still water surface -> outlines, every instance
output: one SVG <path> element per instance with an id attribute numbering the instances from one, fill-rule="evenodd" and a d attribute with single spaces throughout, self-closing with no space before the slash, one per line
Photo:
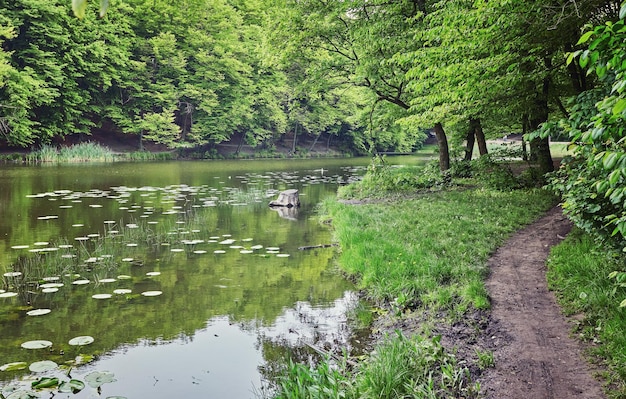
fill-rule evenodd
<path id="1" fill-rule="evenodd" d="M 263 370 L 270 370 L 284 348 L 314 342 L 318 344 L 349 345 L 350 330 L 345 313 L 357 303 L 350 284 L 334 271 L 334 248 L 299 250 L 301 246 L 331 243 L 331 231 L 319 222 L 314 211 L 320 200 L 335 195 L 337 186 L 358 178 L 369 160 L 365 159 L 336 160 L 171 162 L 27 167 L 0 167 L 0 315 L 0 366 L 20 362 L 26 370 L 0 371 L 0 386 L 6 397 L 12 388 L 28 388 L 32 379 L 55 375 L 62 381 L 72 378 L 85 381 L 97 374 L 102 378 L 76 394 L 54 392 L 54 397 L 201 398 L 254 398 L 263 385 Z M 266 205 L 280 190 L 298 188 L 302 205 L 296 212 L 279 212 Z M 27 368 L 47 359 L 61 366 L 46 372 L 31 372 Z M 24 349 L 21 344 L 35 340 L 50 341 L 52 346 L 39 349 Z M 72 337 L 91 336 L 95 342 L 80 346 L 68 345 Z M 27 312 L 39 309 L 51 312 L 33 317 Z M 40 397 L 52 397 L 53 393 L 43 390 Z"/>

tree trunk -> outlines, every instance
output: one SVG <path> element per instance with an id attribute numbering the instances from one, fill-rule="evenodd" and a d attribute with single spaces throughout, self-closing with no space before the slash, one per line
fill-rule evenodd
<path id="1" fill-rule="evenodd" d="M 546 173 L 554 171 L 554 167 L 549 145 L 549 137 L 542 138 L 537 138 L 531 140 L 530 145 L 531 159 L 537 162 L 542 173 Z M 530 130 L 534 131 L 538 129 L 542 123 L 547 122 L 549 110 L 548 105 L 549 83 L 549 78 L 544 78 L 543 85 L 543 89 L 541 95 L 537 97 L 536 104 L 535 115 L 530 120 Z"/>
<path id="2" fill-rule="evenodd" d="M 480 157 L 481 156 L 488 154 L 488 151 L 484 133 L 482 128 L 482 124 L 480 120 L 481 119 L 472 119 L 474 123 L 475 133 L 476 140 L 478 145 Z"/>
<path id="3" fill-rule="evenodd" d="M 468 161 L 467 162 L 471 161 L 473 153 L 473 150 L 475 142 L 475 131 L 471 118 L 470 120 L 469 129 L 468 129 L 466 137 L 466 143 L 464 161 Z"/>
<path id="4" fill-rule="evenodd" d="M 441 123 L 435 123 L 434 129 L 439 149 L 439 166 L 441 171 L 447 171 L 450 167 L 450 163 L 448 143 L 446 135 Z"/>
<path id="5" fill-rule="evenodd" d="M 296 122 L 296 125 L 294 129 L 294 134 L 292 144 L 292 154 L 295 154 L 296 149 L 297 135 L 298 126 L 299 126 Z"/>

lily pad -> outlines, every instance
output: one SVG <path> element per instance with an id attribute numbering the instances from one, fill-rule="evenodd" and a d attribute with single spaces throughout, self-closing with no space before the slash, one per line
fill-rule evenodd
<path id="1" fill-rule="evenodd" d="M 17 272 L 8 272 L 3 274 L 3 276 L 8 277 L 17 277 L 23 275 L 21 274 L 23 273 L 15 271 Z"/>
<path id="2" fill-rule="evenodd" d="M 120 275 L 116 277 L 118 278 L 116 279 L 122 280 L 129 279 L 133 278 L 129 275 Z"/>
<path id="3" fill-rule="evenodd" d="M 97 280 L 101 283 L 109 283 L 117 281 L 116 279 L 112 278 L 104 278 L 99 280 Z"/>
<path id="4" fill-rule="evenodd" d="M 46 288 L 42 289 L 42 292 L 45 293 L 53 293 L 59 291 L 59 289 L 55 287 L 51 287 L 53 288 Z"/>
<path id="5" fill-rule="evenodd" d="M 85 386 L 85 385 L 82 381 L 74 379 L 69 380 L 71 381 L 66 381 L 62 383 L 59 387 L 59 392 L 66 393 L 71 393 L 75 394 L 79 392 L 86 387 Z"/>
<path id="6" fill-rule="evenodd" d="M 98 388 L 102 385 L 106 383 L 110 383 L 116 381 L 112 372 L 106 371 L 101 372 L 97 371 L 94 371 L 85 376 L 85 380 L 88 384 L 90 386 L 94 388 Z"/>
<path id="7" fill-rule="evenodd" d="M 40 361 L 32 363 L 29 367 L 30 372 L 44 372 L 56 369 L 58 366 L 58 364 L 52 361 L 48 360 L 43 360 L 45 361 Z"/>
<path id="8" fill-rule="evenodd" d="M 55 387 L 59 385 L 59 379 L 55 377 L 41 377 L 41 378 L 31 383 L 31 387 L 34 389 L 42 389 Z"/>
<path id="9" fill-rule="evenodd" d="M 97 299 L 110 299 L 112 296 L 112 294 L 108 294 L 104 293 L 106 294 L 96 294 L 92 295 L 92 298 Z"/>
<path id="10" fill-rule="evenodd" d="M 14 292 L 3 292 L 5 293 L 0 293 L 0 298 L 6 298 L 13 297 L 18 295 L 18 293 Z"/>
<path id="11" fill-rule="evenodd" d="M 121 295 L 128 294 L 129 294 L 133 291 L 129 289 L 117 289 L 112 292 L 115 294 Z"/>
<path id="12" fill-rule="evenodd" d="M 45 289 L 46 288 L 59 288 L 64 286 L 64 284 L 62 283 L 43 283 L 45 284 L 41 284 L 40 287 L 41 288 Z"/>
<path id="13" fill-rule="evenodd" d="M 25 249 L 30 247 L 27 245 L 15 245 L 10 248 L 15 249 Z"/>
<path id="14" fill-rule="evenodd" d="M 141 295 L 149 297 L 156 296 L 158 296 L 162 294 L 162 291 L 144 291 L 146 292 L 142 292 Z"/>
<path id="15" fill-rule="evenodd" d="M 51 312 L 51 309 L 35 309 L 28 311 L 26 314 L 29 316 L 36 316 L 45 315 Z"/>
<path id="16" fill-rule="evenodd" d="M 80 336 L 73 338 L 67 343 L 70 345 L 77 346 L 81 346 L 90 344 L 94 342 L 94 338 L 90 336 Z"/>
<path id="17" fill-rule="evenodd" d="M 21 347 L 27 349 L 40 349 L 47 348 L 51 346 L 52 346 L 52 342 L 44 340 L 34 340 L 32 341 L 28 341 L 21 344 Z"/>
<path id="18" fill-rule="evenodd" d="M 146 275 L 149 276 L 158 276 L 162 273 L 157 271 L 153 271 L 151 272 L 147 272 Z"/>
<path id="19" fill-rule="evenodd" d="M 1 366 L 0 367 L 0 371 L 14 371 L 26 369 L 28 365 L 26 362 L 11 362 L 13 363 L 8 363 Z"/>
<path id="20" fill-rule="evenodd" d="M 29 390 L 20 390 L 14 392 L 7 396 L 6 395 L 6 399 L 34 399 L 41 398 L 41 396 L 37 393 L 33 391 Z"/>
<path id="21" fill-rule="evenodd" d="M 72 282 L 72 284 L 77 285 L 82 285 L 89 284 L 90 282 L 90 281 L 86 279 L 82 279 L 80 280 L 76 280 Z"/>

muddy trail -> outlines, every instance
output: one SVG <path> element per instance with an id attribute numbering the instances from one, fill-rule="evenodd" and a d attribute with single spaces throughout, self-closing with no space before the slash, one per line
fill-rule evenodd
<path id="1" fill-rule="evenodd" d="M 495 367 L 486 370 L 479 379 L 485 397 L 491 399 L 605 398 L 600 383 L 592 377 L 593 370 L 583 357 L 581 343 L 570 337 L 571 326 L 557 304 L 554 294 L 548 290 L 546 280 L 546 261 L 551 247 L 559 243 L 571 230 L 571 223 L 564 217 L 560 208 L 553 208 L 540 219 L 512 236 L 489 260 L 490 275 L 486 283 L 492 302 L 492 308 L 489 319 L 486 323 L 485 338 L 494 354 Z"/>

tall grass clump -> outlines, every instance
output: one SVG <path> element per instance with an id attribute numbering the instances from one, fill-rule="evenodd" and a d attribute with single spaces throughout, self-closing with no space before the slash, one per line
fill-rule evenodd
<path id="1" fill-rule="evenodd" d="M 110 162 L 114 160 L 115 156 L 111 150 L 96 143 L 88 142 L 60 148 L 48 145 L 42 145 L 40 149 L 33 152 L 26 157 L 27 162 L 32 163 L 68 163 L 91 162 Z"/>
<path id="2" fill-rule="evenodd" d="M 110 162 L 114 160 L 114 153 L 108 148 L 92 142 L 86 142 L 66 147 L 62 147 L 59 151 L 59 157 L 57 162 L 64 163 L 97 162 Z"/>
<path id="3" fill-rule="evenodd" d="M 626 323 L 626 309 L 619 304 L 626 298 L 625 286 L 609 278 L 613 271 L 626 271 L 626 260 L 623 255 L 608 251 L 605 246 L 597 242 L 590 236 L 580 230 L 576 229 L 560 244 L 552 249 L 548 262 L 548 271 L 547 276 L 549 287 L 555 292 L 559 302 L 567 315 L 578 315 L 574 331 L 579 337 L 592 343 L 591 354 L 606 360 L 608 369 L 606 377 L 611 387 L 607 392 L 610 398 L 626 398 Z"/>

